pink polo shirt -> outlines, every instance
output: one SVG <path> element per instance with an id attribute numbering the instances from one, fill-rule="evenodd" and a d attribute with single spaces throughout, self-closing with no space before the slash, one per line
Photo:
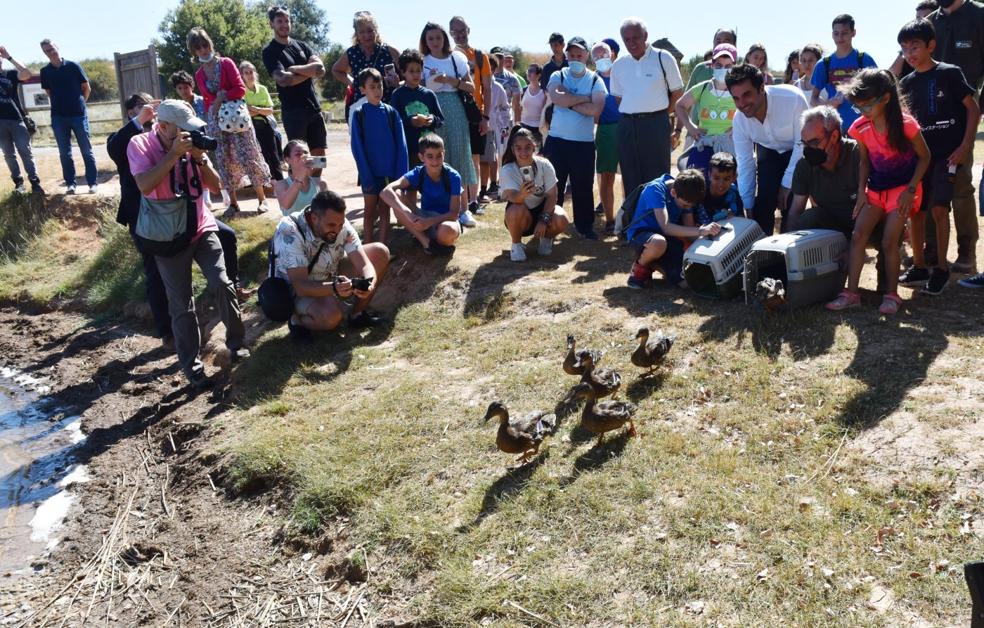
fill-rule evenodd
<path id="1" fill-rule="evenodd" d="M 159 127 L 155 124 L 151 132 L 137 135 L 130 139 L 127 150 L 127 155 L 133 175 L 141 174 L 150 170 L 163 161 L 167 153 L 157 134 Z M 215 220 L 210 211 L 205 210 L 203 197 L 199 196 L 196 202 L 198 217 L 198 226 L 192 241 L 196 241 L 207 232 L 219 230 Z M 171 187 L 170 176 L 166 176 L 147 197 L 156 200 L 166 200 L 175 198 L 175 194 Z M 189 160 L 185 175 L 185 181 L 190 180 L 192 176 L 192 171 Z M 179 181 L 183 180 L 179 172 L 177 176 Z"/>

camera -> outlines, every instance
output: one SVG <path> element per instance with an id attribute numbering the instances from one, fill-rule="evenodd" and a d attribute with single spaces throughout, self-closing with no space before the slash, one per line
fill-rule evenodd
<path id="1" fill-rule="evenodd" d="M 207 135 L 203 130 L 200 129 L 189 132 L 190 138 L 194 147 L 201 150 L 216 150 L 218 143 L 216 139 Z"/>
<path id="2" fill-rule="evenodd" d="M 368 291 L 372 284 L 372 280 L 368 278 L 352 278 L 351 282 L 354 289 L 362 291 Z"/>

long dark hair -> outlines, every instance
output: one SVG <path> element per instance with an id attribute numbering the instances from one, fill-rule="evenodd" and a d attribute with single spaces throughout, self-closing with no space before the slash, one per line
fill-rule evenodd
<path id="1" fill-rule="evenodd" d="M 426 56 L 431 53 L 426 41 L 426 36 L 429 30 L 438 30 L 443 34 L 444 42 L 442 49 L 442 54 L 448 55 L 451 54 L 450 39 L 448 33 L 441 25 L 431 22 L 425 23 L 425 25 L 421 33 L 419 43 L 419 50 L 422 56 Z"/>
<path id="2" fill-rule="evenodd" d="M 904 130 L 903 110 L 906 106 L 904 99 L 899 93 L 895 77 L 890 71 L 883 69 L 868 68 L 857 73 L 848 84 L 840 89 L 852 104 L 881 98 L 887 94 L 889 99 L 885 107 L 885 114 L 887 125 L 887 137 L 889 145 L 899 152 L 908 152 L 912 147 L 912 143 L 906 136 Z"/>
<path id="3" fill-rule="evenodd" d="M 513 146 L 516 140 L 521 137 L 528 139 L 533 143 L 535 149 L 539 147 L 532 132 L 528 129 L 519 125 L 514 125 L 511 129 L 504 152 L 501 165 L 503 166 L 516 161 L 513 151 Z"/>

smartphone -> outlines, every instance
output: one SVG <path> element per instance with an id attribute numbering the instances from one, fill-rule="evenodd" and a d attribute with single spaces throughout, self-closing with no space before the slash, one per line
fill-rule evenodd
<path id="1" fill-rule="evenodd" d="M 394 64 L 386 64 L 384 67 L 384 71 L 386 76 L 394 79 L 398 78 Z"/>
<path id="2" fill-rule="evenodd" d="M 520 168 L 521 177 L 524 182 L 533 182 L 533 170 L 532 166 L 525 166 Z"/>
<path id="3" fill-rule="evenodd" d="M 324 156 L 313 156 L 309 158 L 308 163 L 311 168 L 318 168 L 322 169 L 327 167 L 327 158 Z"/>
<path id="4" fill-rule="evenodd" d="M 372 280 L 368 278 L 352 278 L 351 282 L 354 289 L 362 291 L 365 291 L 369 290 L 372 284 Z"/>

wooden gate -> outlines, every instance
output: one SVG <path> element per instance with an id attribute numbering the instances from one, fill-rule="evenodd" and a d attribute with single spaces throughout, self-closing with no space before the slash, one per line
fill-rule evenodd
<path id="1" fill-rule="evenodd" d="M 131 95 L 137 92 L 145 92 L 160 100 L 162 96 L 155 46 L 150 45 L 147 49 L 128 53 L 114 53 L 117 81 L 119 88 L 122 119 L 126 120 L 125 100 Z"/>

